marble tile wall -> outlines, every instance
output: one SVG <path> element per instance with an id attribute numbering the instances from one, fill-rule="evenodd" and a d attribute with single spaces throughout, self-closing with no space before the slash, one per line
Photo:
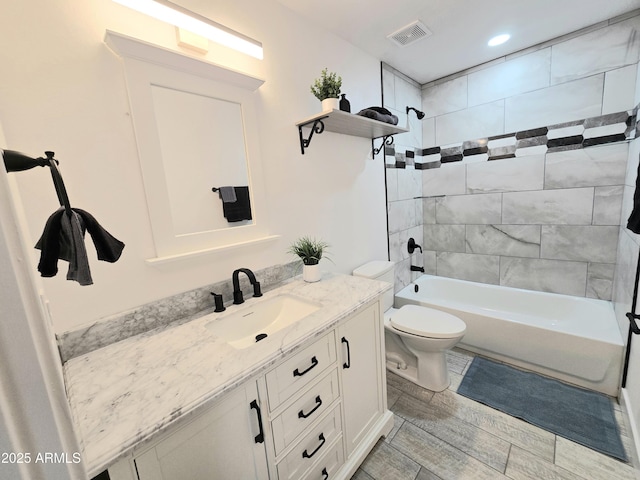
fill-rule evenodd
<path id="1" fill-rule="evenodd" d="M 395 149 L 398 154 L 399 160 L 403 160 L 406 150 L 413 152 L 414 147 L 423 145 L 422 136 L 422 125 L 414 112 L 406 113 L 406 107 L 409 106 L 421 110 L 421 87 L 418 83 L 389 66 L 383 63 L 382 68 L 383 102 L 383 107 L 386 108 L 399 118 L 398 126 L 409 129 L 409 132 L 393 136 Z"/>
<path id="2" fill-rule="evenodd" d="M 634 101 L 636 69 L 640 53 L 640 16 L 636 10 L 634 16 L 610 20 L 607 25 L 576 36 L 568 40 L 558 39 L 475 68 L 422 86 L 422 110 L 427 114 L 422 123 L 423 132 L 422 147 L 445 146 L 470 139 L 493 136 L 584 119 L 632 109 L 638 103 Z"/>
<path id="3" fill-rule="evenodd" d="M 635 97 L 640 53 L 640 11 L 573 35 L 560 39 L 422 86 L 422 108 L 426 114 L 422 130 L 422 144 L 410 152 L 398 153 L 405 145 L 388 146 L 385 153 L 388 192 L 390 259 L 396 262 L 396 290 L 402 287 L 418 274 L 409 271 L 410 264 L 423 266 L 427 273 L 502 285 L 605 299 L 612 299 L 623 195 L 629 195 L 625 186 L 630 141 L 636 137 L 638 101 Z M 423 247 L 424 253 L 409 256 L 405 243 L 411 236 Z M 416 178 L 422 178 L 422 192 L 418 193 Z M 388 78 L 384 89 L 392 88 Z"/>
<path id="4" fill-rule="evenodd" d="M 628 156 L 628 142 L 621 142 L 587 148 L 479 163 L 444 164 L 440 168 L 423 170 L 423 214 L 422 257 L 426 273 L 480 282 L 610 300 L 612 295 L 624 181 Z M 408 235 L 401 230 L 411 224 L 397 224 L 392 221 L 399 242 Z M 454 188 L 444 188 L 440 182 L 449 175 L 457 178 L 450 183 Z M 414 254 L 414 262 L 420 262 L 420 257 Z"/>

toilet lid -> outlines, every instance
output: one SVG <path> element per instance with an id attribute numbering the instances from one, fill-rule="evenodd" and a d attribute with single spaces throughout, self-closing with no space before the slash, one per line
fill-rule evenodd
<path id="1" fill-rule="evenodd" d="M 390 322 L 393 328 L 406 333 L 429 338 L 451 338 L 462 335 L 466 330 L 466 325 L 462 320 L 455 316 L 442 311 L 422 306 L 414 305 L 405 305 L 399 309 L 396 313 L 391 316 Z"/>

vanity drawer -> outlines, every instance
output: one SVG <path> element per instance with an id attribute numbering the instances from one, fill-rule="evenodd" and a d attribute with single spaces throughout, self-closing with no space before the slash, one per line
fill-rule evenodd
<path id="1" fill-rule="evenodd" d="M 330 451 L 337 439 L 341 440 L 337 442 L 342 449 L 341 434 L 341 418 L 339 405 L 337 406 L 314 428 L 278 463 L 277 467 L 279 480 L 290 480 L 302 478 L 317 461 Z"/>
<path id="2" fill-rule="evenodd" d="M 335 475 L 342 466 L 344 462 L 344 453 L 342 443 L 342 438 L 340 437 L 336 443 L 331 446 L 325 454 L 325 456 L 320 458 L 311 468 L 303 478 L 306 480 L 329 480 L 335 478 Z"/>
<path id="3" fill-rule="evenodd" d="M 266 381 L 270 410 L 272 411 L 284 401 L 293 396 L 293 394 L 315 379 L 336 360 L 335 342 L 334 331 L 309 346 L 305 348 L 277 367 L 266 374 Z"/>
<path id="4" fill-rule="evenodd" d="M 322 416 L 339 396 L 338 377 L 337 371 L 334 367 L 326 376 L 300 396 L 297 400 L 272 421 L 272 427 L 276 453 L 277 456 L 300 434 Z"/>

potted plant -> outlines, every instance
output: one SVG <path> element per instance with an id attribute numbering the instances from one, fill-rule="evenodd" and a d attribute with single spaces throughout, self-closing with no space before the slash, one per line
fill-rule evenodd
<path id="1" fill-rule="evenodd" d="M 339 99 L 342 83 L 342 78 L 333 72 L 328 72 L 326 67 L 321 73 L 321 77 L 316 79 L 311 86 L 311 93 L 322 102 L 322 111 L 329 111 L 333 109 L 339 109 Z"/>
<path id="2" fill-rule="evenodd" d="M 290 246 L 289 253 L 298 256 L 301 260 L 303 264 L 303 279 L 308 282 L 316 282 L 320 280 L 321 275 L 319 263 L 329 245 L 326 242 L 305 236 L 298 239 Z"/>

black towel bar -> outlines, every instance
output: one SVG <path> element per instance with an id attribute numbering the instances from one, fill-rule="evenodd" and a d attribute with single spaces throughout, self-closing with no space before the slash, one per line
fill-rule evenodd
<path id="1" fill-rule="evenodd" d="M 640 328 L 636 322 L 636 320 L 640 319 L 640 315 L 639 314 L 635 314 L 631 312 L 627 312 L 626 315 L 630 322 L 630 327 L 633 333 L 636 334 L 640 334 Z"/>
<path id="2" fill-rule="evenodd" d="M 636 271 L 633 296 L 632 301 L 631 312 L 625 313 L 630 322 L 628 331 L 625 356 L 623 370 L 621 386 L 625 389 L 626 385 L 631 349 L 632 338 L 633 334 L 640 334 L 640 329 L 635 321 L 640 319 L 640 315 L 636 314 L 636 309 L 638 297 L 638 291 L 640 276 L 640 252 L 639 250 L 638 261 Z"/>
<path id="3" fill-rule="evenodd" d="M 57 167 L 58 161 L 54 157 L 55 153 L 51 151 L 45 151 L 46 158 L 39 157 L 33 158 L 19 152 L 10 150 L 4 150 L 2 154 L 7 172 L 16 172 L 28 170 L 37 166 L 46 166 L 50 167 L 51 174 L 55 189 L 60 205 L 64 207 L 67 215 L 71 216 L 72 211 L 63 179 Z"/>

